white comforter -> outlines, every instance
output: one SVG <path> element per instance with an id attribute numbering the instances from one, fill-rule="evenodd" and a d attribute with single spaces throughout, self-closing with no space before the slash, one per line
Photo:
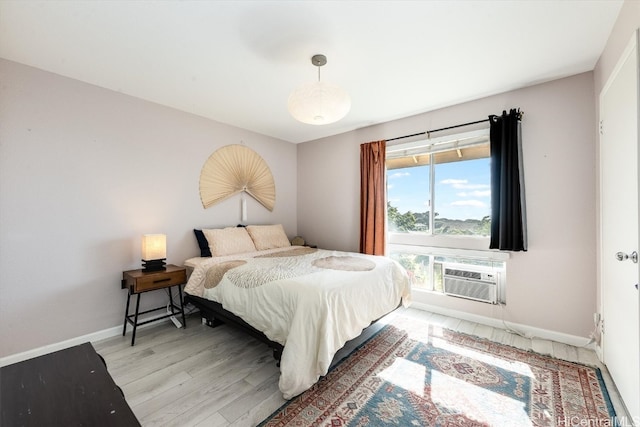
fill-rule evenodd
<path id="1" fill-rule="evenodd" d="M 410 286 L 406 271 L 390 258 L 335 251 L 317 250 L 293 246 L 248 254 L 207 259 L 195 266 L 184 292 L 221 303 L 224 308 L 232 312 L 266 335 L 271 340 L 284 345 L 280 368 L 281 372 L 279 387 L 285 399 L 289 399 L 311 387 L 321 376 L 325 375 L 335 354 L 347 341 L 356 337 L 373 321 L 392 311 L 402 301 L 406 306 L 410 296 Z"/>

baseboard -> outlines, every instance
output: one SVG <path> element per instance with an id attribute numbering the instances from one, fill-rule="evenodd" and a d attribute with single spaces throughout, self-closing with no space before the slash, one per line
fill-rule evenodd
<path id="1" fill-rule="evenodd" d="M 0 358 L 0 367 L 9 365 L 57 351 L 88 342 L 94 342 L 113 337 L 122 335 L 122 330 L 123 326 L 118 326 L 106 329 L 44 346 Z M 166 318 L 150 323 L 138 326 L 137 331 L 151 327 L 155 327 L 167 322 L 171 322 L 170 318 Z M 189 304 L 185 304 L 185 315 L 189 316 L 200 311 L 197 308 Z M 127 329 L 129 338 L 132 331 L 132 326 L 128 324 Z M 154 316 L 147 317 L 140 320 L 148 320 Z"/>
<path id="2" fill-rule="evenodd" d="M 52 344 L 0 358 L 0 367 L 16 363 L 87 342 L 95 342 L 123 334 L 121 325 Z M 572 335 L 511 322 L 506 322 L 508 327 L 518 330 L 528 336 L 559 342 L 578 347 L 584 346 L 589 342 L 589 338 Z M 502 320 L 468 313 L 413 301 L 410 307 L 457 318 L 501 329 L 506 329 Z M 138 328 L 154 327 L 171 320 L 165 319 L 155 322 L 140 326 Z M 601 361 L 601 348 L 589 343 L 586 348 L 595 350 Z"/>
<path id="3" fill-rule="evenodd" d="M 433 305 L 413 301 L 410 307 L 434 313 L 469 321 L 497 328 L 504 329 L 510 328 L 522 332 L 525 336 L 533 338 L 534 337 L 558 342 L 578 347 L 585 347 L 592 350 L 595 350 L 593 343 L 589 344 L 590 339 L 586 337 L 582 337 L 563 333 L 511 322 L 505 322 L 504 325 L 502 320 L 455 310 Z"/>
<path id="4" fill-rule="evenodd" d="M 96 342 L 101 340 L 118 336 L 122 336 L 122 332 L 123 326 L 118 326 L 73 338 L 63 341 L 51 344 L 0 358 L 0 367 L 9 365 L 33 358 L 88 342 Z M 168 318 L 151 323 L 139 326 L 137 330 L 158 326 L 165 322 L 171 322 Z M 128 336 L 129 338 L 133 327 L 128 326 Z"/>
<path id="5" fill-rule="evenodd" d="M 77 337 L 60 342 L 55 343 L 0 358 L 0 367 L 6 366 L 57 351 L 88 342 L 93 342 L 122 334 L 122 326 L 119 326 Z"/>

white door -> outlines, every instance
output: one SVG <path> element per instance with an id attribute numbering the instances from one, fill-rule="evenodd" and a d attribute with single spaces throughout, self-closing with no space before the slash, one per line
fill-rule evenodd
<path id="1" fill-rule="evenodd" d="M 638 152 L 639 77 L 638 70 L 638 38 L 637 31 L 600 95 L 601 228 L 601 266 L 602 308 L 604 327 L 602 347 L 604 361 L 621 395 L 629 413 L 636 421 L 640 419 L 640 297 L 636 287 L 640 276 L 640 271 L 636 256 L 640 249 L 639 243 Z"/>

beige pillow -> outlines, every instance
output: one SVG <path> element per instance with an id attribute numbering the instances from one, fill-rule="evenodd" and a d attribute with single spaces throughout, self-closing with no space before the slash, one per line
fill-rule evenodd
<path id="1" fill-rule="evenodd" d="M 276 225 L 256 226 L 247 226 L 246 228 L 257 250 L 262 250 L 285 247 L 291 246 L 291 245 L 281 224 Z"/>
<path id="2" fill-rule="evenodd" d="M 255 252 L 256 248 L 251 238 L 244 227 L 230 227 L 222 229 L 204 229 L 203 232 L 208 242 L 211 253 L 213 257 Z"/>

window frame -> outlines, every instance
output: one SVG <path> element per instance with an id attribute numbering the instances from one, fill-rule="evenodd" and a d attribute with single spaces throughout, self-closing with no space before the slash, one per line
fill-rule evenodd
<path id="1" fill-rule="evenodd" d="M 489 143 L 489 127 L 467 132 L 455 133 L 440 137 L 416 140 L 387 146 L 386 150 L 387 160 L 421 153 L 430 155 L 429 183 L 430 209 L 428 232 L 420 233 L 404 233 L 388 231 L 387 236 L 388 245 L 401 245 L 452 248 L 475 250 L 489 250 L 490 236 L 466 235 L 451 235 L 434 233 L 435 218 L 433 214 L 435 205 L 435 171 L 433 154 L 487 144 Z"/>

